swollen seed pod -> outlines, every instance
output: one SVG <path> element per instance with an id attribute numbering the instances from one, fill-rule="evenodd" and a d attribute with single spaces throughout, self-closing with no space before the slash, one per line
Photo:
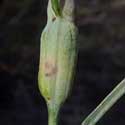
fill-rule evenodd
<path id="1" fill-rule="evenodd" d="M 60 105 L 64 102 L 67 97 L 71 87 L 71 83 L 73 79 L 74 70 L 75 66 L 77 51 L 76 43 L 77 29 L 74 24 L 73 21 L 67 20 L 65 17 L 55 16 L 54 13 L 53 11 L 52 13 L 51 2 L 49 2 L 48 11 L 48 16 L 49 14 L 48 21 L 46 27 L 45 27 L 41 37 L 40 60 L 39 70 L 38 79 L 40 92 L 41 92 L 47 103 L 47 104 L 52 105 L 55 107 L 60 107 Z"/>

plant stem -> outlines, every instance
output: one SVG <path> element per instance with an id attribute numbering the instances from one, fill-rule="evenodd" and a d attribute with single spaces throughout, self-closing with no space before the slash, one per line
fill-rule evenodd
<path id="1" fill-rule="evenodd" d="M 61 16 L 61 9 L 60 5 L 59 0 L 51 0 L 52 2 L 52 8 L 54 11 L 56 15 L 57 16 Z"/>
<path id="2" fill-rule="evenodd" d="M 55 115 L 51 112 L 49 112 L 48 117 L 49 115 L 48 119 L 49 117 L 48 121 L 48 125 L 57 125 L 57 119 Z"/>
<path id="3" fill-rule="evenodd" d="M 55 108 L 50 105 L 48 105 L 48 125 L 57 125 L 58 119 L 58 114 L 59 110 Z"/>
<path id="4" fill-rule="evenodd" d="M 124 80 L 120 82 L 112 92 L 106 97 L 94 111 L 83 121 L 82 125 L 95 125 L 106 112 L 115 104 L 118 100 L 119 99 L 125 94 L 125 78 Z"/>

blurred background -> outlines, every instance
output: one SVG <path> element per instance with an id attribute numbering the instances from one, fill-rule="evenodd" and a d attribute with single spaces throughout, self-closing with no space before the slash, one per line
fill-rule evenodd
<path id="1" fill-rule="evenodd" d="M 79 31 L 78 43 L 79 45 L 78 62 L 77 64 L 76 75 L 72 92 L 70 96 L 67 101 L 62 108 L 60 115 L 59 125 L 80 125 L 81 121 L 99 104 L 102 100 L 125 76 L 125 0 L 76 0 L 76 7 L 77 11 L 76 16 L 76 23 L 78 27 Z M 43 29 L 46 23 L 46 14 L 47 0 L 1 0 L 0 3 L 0 125 L 47 125 L 47 111 L 45 102 L 43 98 L 42 98 L 38 89 L 37 81 L 37 77 L 39 60 L 39 56 L 40 36 Z M 121 125 L 125 124 L 125 97 L 122 97 L 114 107 L 101 119 L 97 125 Z"/>

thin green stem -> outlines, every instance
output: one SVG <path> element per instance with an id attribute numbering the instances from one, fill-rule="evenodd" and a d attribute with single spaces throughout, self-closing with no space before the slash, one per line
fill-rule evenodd
<path id="1" fill-rule="evenodd" d="M 58 114 L 59 112 L 58 107 L 55 107 L 55 109 L 52 105 L 48 105 L 48 125 L 57 125 L 58 121 Z"/>
<path id="2" fill-rule="evenodd" d="M 125 78 L 124 80 L 120 82 L 112 92 L 106 97 L 94 111 L 83 121 L 82 125 L 95 125 L 106 112 L 115 104 L 118 100 L 119 99 L 125 94 Z"/>
<path id="3" fill-rule="evenodd" d="M 48 125 L 57 125 L 57 116 L 51 111 L 49 111 L 48 118 Z"/>
<path id="4" fill-rule="evenodd" d="M 51 0 L 52 5 L 52 9 L 53 9 L 55 14 L 57 15 L 55 16 L 61 16 L 61 8 L 59 0 Z"/>

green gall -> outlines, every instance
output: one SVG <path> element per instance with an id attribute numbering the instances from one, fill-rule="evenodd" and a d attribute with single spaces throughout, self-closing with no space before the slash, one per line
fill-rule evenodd
<path id="1" fill-rule="evenodd" d="M 42 33 L 41 38 L 40 57 L 39 71 L 38 78 L 38 82 L 40 91 L 49 106 L 48 110 L 49 109 L 55 109 L 56 112 L 66 99 L 72 86 L 74 71 L 76 63 L 77 53 L 77 45 L 76 41 L 77 37 L 77 29 L 73 22 L 73 20 L 68 20 L 70 19 L 65 17 L 67 17 L 65 13 L 63 13 L 63 17 L 58 16 L 57 17 L 52 8 L 51 2 L 49 0 L 48 9 L 48 19 L 47 24 Z"/>

